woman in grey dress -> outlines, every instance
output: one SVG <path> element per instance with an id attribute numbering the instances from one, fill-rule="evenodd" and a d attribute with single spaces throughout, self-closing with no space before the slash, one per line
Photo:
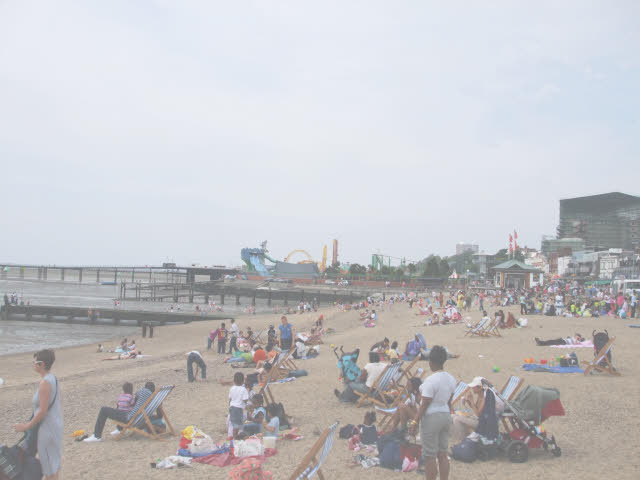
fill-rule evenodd
<path id="1" fill-rule="evenodd" d="M 46 480 L 57 480 L 61 466 L 62 456 L 63 422 L 59 387 L 57 379 L 50 371 L 55 359 L 54 350 L 42 350 L 34 354 L 33 369 L 43 377 L 33 398 L 33 417 L 29 422 L 15 425 L 16 432 L 24 432 L 39 424 L 37 439 L 37 452 Z"/>

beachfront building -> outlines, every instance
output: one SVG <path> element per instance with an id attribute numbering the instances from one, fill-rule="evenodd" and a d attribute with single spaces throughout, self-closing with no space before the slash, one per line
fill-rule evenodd
<path id="1" fill-rule="evenodd" d="M 464 254 L 465 253 L 469 252 L 473 254 L 474 254 L 478 253 L 479 249 L 479 245 L 475 244 L 463 243 L 461 242 L 456 244 L 456 255 L 459 256 Z"/>
<path id="2" fill-rule="evenodd" d="M 585 240 L 581 238 L 555 238 L 551 236 L 543 236 L 541 243 L 541 252 L 546 256 L 553 254 L 565 255 L 577 251 L 584 251 L 586 245 Z"/>
<path id="3" fill-rule="evenodd" d="M 640 248 L 640 197 L 616 192 L 611 193 L 560 200 L 560 219 L 557 231 L 557 239 L 584 239 L 586 250 L 605 250 L 611 248 L 619 248 L 629 250 Z"/>
<path id="4" fill-rule="evenodd" d="M 510 260 L 495 266 L 491 269 L 494 273 L 494 286 L 501 288 L 531 288 L 537 286 L 542 285 L 544 281 L 542 271 L 517 260 Z"/>

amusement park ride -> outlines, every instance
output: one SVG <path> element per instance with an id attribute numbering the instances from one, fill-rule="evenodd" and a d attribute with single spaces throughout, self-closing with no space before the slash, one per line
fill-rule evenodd
<path id="1" fill-rule="evenodd" d="M 287 255 L 283 261 L 279 261 L 274 259 L 268 255 L 267 241 L 260 243 L 260 248 L 243 248 L 241 251 L 241 257 L 247 267 L 247 271 L 257 273 L 262 276 L 268 277 L 279 273 L 298 273 L 310 275 L 316 275 L 325 271 L 327 267 L 327 247 L 325 244 L 322 251 L 322 261 L 316 262 L 307 250 L 301 249 L 294 250 Z M 333 241 L 333 248 L 332 265 L 338 265 L 338 242 L 335 238 Z M 297 255 L 301 255 L 305 258 L 295 263 L 291 262 L 292 258 Z M 267 266 L 264 261 L 266 260 L 276 265 Z"/>

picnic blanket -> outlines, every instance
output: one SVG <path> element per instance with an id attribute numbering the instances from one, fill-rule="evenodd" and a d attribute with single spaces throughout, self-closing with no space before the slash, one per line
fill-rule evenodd
<path id="1" fill-rule="evenodd" d="M 592 342 L 588 340 L 583 342 L 571 345 L 551 345 L 552 348 L 562 348 L 566 349 L 577 348 L 593 348 L 594 346 Z"/>
<path id="2" fill-rule="evenodd" d="M 247 458 L 255 458 L 261 462 L 265 461 L 267 457 L 273 456 L 277 453 L 277 449 L 272 449 L 266 448 L 263 455 L 250 457 L 236 457 L 229 451 L 221 453 L 216 453 L 193 459 L 193 462 L 222 467 L 239 464 Z"/>
<path id="3" fill-rule="evenodd" d="M 577 366 L 573 366 L 565 367 L 557 366 L 551 367 L 546 365 L 534 364 L 524 364 L 521 368 L 527 371 L 538 372 L 564 373 L 584 373 L 583 369 Z"/>

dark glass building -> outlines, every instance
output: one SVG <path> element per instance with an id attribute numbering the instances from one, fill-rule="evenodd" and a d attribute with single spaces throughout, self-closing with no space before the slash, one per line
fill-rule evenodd
<path id="1" fill-rule="evenodd" d="M 633 250 L 640 247 L 640 197 L 625 194 L 617 192 L 560 200 L 560 220 L 557 230 L 557 238 L 580 238 L 584 240 L 587 249 L 601 250 L 611 248 L 621 248 L 627 250 Z"/>

